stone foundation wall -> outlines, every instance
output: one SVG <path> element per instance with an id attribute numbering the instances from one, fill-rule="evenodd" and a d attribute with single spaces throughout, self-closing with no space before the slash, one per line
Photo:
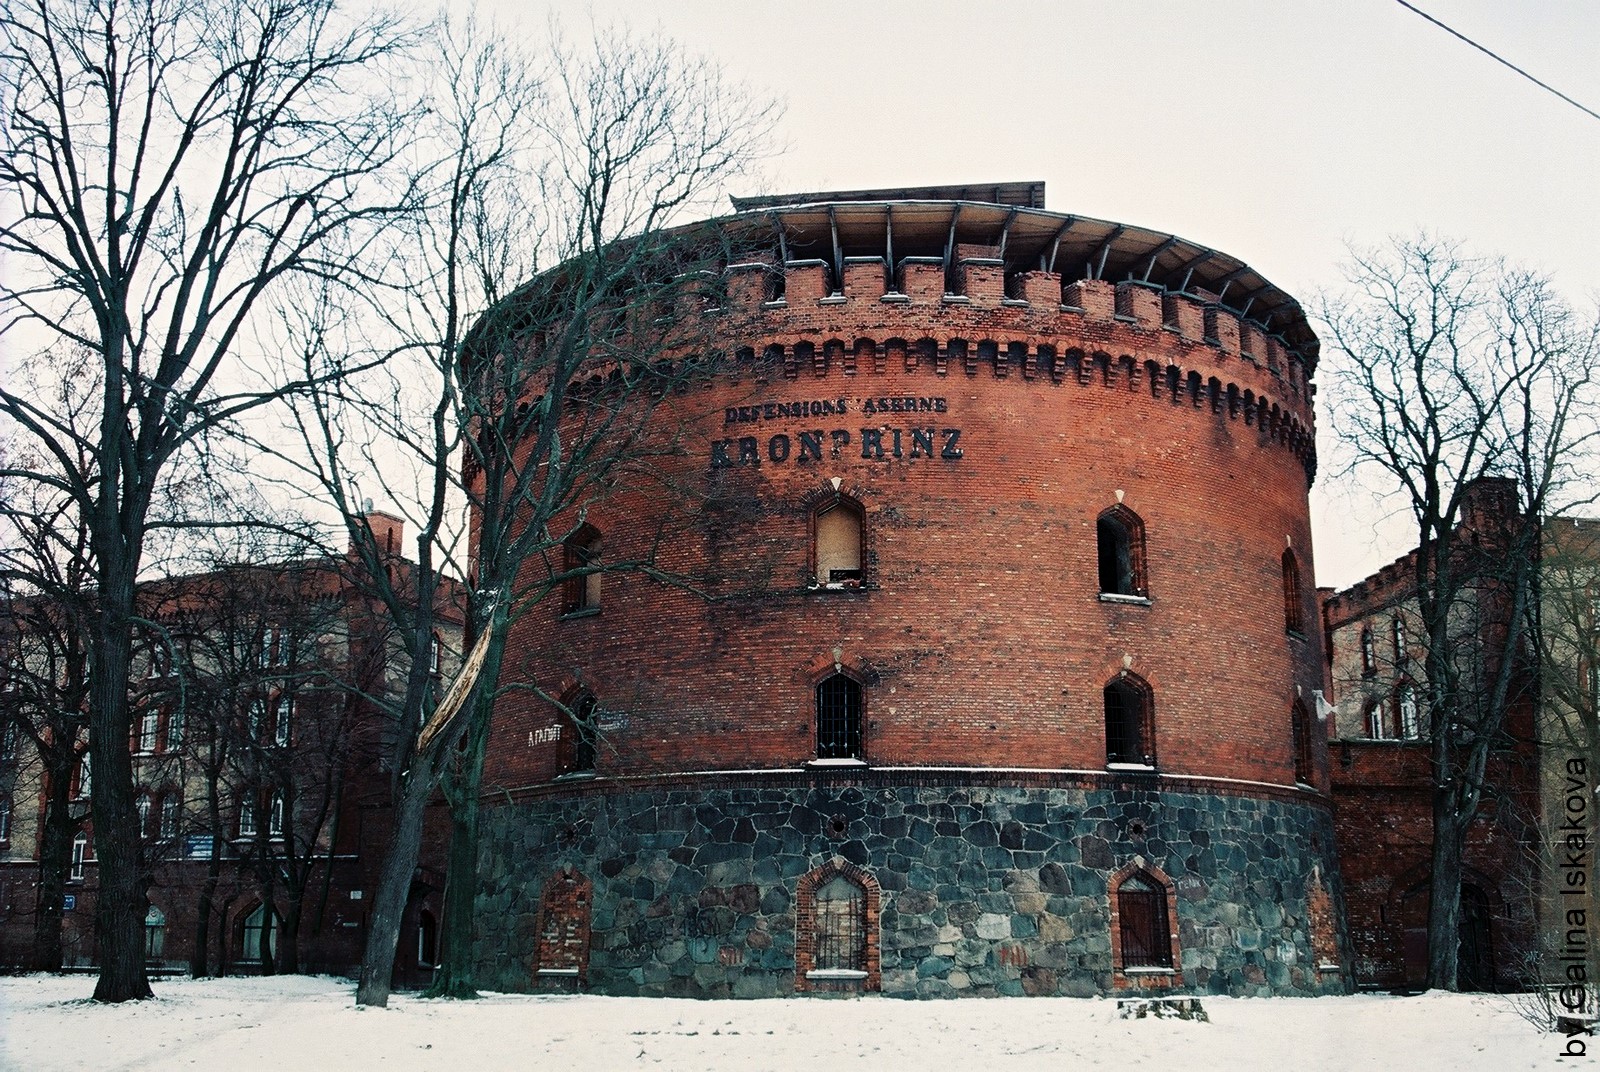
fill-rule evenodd
<path id="1" fill-rule="evenodd" d="M 480 979 L 486 987 L 523 992 L 543 985 L 533 971 L 543 886 L 558 869 L 570 868 L 593 883 L 586 982 L 593 992 L 708 997 L 773 997 L 794 994 L 799 878 L 832 861 L 848 862 L 871 876 L 882 892 L 875 937 L 882 993 L 906 997 L 1045 994 L 1081 996 L 1160 989 L 1238 995 L 1343 993 L 1347 958 L 1331 821 L 1323 803 L 1135 788 L 1020 788 L 925 784 L 607 790 L 604 786 L 485 808 L 478 919 Z M 1113 962 L 1108 887 L 1112 873 L 1134 862 L 1161 870 L 1174 884 L 1179 958 L 1174 979 L 1124 977 Z M 1331 902 L 1336 927 L 1312 924 Z"/>

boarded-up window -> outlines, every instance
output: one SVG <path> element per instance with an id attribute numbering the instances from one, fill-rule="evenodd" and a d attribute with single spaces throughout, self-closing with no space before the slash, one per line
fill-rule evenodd
<path id="1" fill-rule="evenodd" d="M 591 884 L 582 875 L 572 871 L 562 871 L 554 875 L 546 886 L 541 899 L 534 967 L 536 972 L 543 975 L 582 975 L 586 969 L 590 936 Z"/>
<path id="2" fill-rule="evenodd" d="M 816 949 L 813 969 L 821 971 L 866 971 L 866 957 L 865 890 L 842 875 L 837 875 L 815 892 L 816 921 Z"/>
<path id="3" fill-rule="evenodd" d="M 815 517 L 815 557 L 817 582 L 824 585 L 859 582 L 862 576 L 862 519 L 860 511 L 847 501 L 839 500 L 820 510 Z"/>
<path id="4" fill-rule="evenodd" d="M 563 590 L 563 613 L 572 613 L 599 608 L 602 575 L 598 570 L 600 562 L 600 533 L 592 527 L 585 525 L 565 542 L 564 571 L 569 575 Z"/>
<path id="5" fill-rule="evenodd" d="M 1117 902 L 1121 943 L 1122 965 L 1124 969 L 1145 967 L 1172 968 L 1171 935 L 1168 919 L 1166 892 L 1157 883 L 1141 873 L 1128 876 L 1118 889 Z"/>

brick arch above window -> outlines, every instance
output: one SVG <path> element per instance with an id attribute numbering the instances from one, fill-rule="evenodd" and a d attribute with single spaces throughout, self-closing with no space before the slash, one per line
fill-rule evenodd
<path id="1" fill-rule="evenodd" d="M 881 906 L 881 887 L 872 874 L 838 856 L 798 878 L 796 894 L 795 984 L 797 992 L 878 992 L 881 988 L 881 957 L 879 945 L 879 921 Z M 828 949 L 819 949 L 819 942 L 829 943 L 850 937 L 839 933 L 839 924 L 852 922 L 838 917 L 841 913 L 818 912 L 819 893 L 825 894 L 838 879 L 860 890 L 859 914 L 853 922 L 859 926 L 859 969 L 819 968 L 819 952 L 831 963 L 833 959 Z"/>

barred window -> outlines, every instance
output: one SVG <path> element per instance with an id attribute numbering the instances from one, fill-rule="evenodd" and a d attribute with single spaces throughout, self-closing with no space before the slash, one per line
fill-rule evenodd
<path id="1" fill-rule="evenodd" d="M 1107 764 L 1155 765 L 1152 723 L 1152 700 L 1148 686 L 1134 675 L 1125 673 L 1106 685 L 1103 692 L 1106 735 Z"/>
<path id="2" fill-rule="evenodd" d="M 1123 880 L 1116 893 L 1121 943 L 1122 969 L 1141 968 L 1172 968 L 1171 934 L 1165 889 L 1147 873 L 1137 872 Z"/>
<path id="3" fill-rule="evenodd" d="M 835 876 L 815 892 L 815 946 L 814 971 L 866 971 L 866 893 L 861 887 L 841 874 Z"/>
<path id="4" fill-rule="evenodd" d="M 862 759 L 862 701 L 860 684 L 842 674 L 835 674 L 818 685 L 816 690 L 817 756 L 821 759 Z"/>

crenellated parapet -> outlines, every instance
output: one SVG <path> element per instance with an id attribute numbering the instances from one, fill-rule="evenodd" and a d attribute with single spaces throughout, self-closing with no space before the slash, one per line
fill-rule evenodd
<path id="1" fill-rule="evenodd" d="M 845 260 L 840 293 L 830 293 L 830 267 L 822 260 L 738 264 L 729 268 L 724 305 L 698 314 L 719 319 L 718 338 L 735 343 L 736 370 L 798 379 L 842 375 L 960 375 L 1126 391 L 1254 429 L 1262 444 L 1287 448 L 1300 460 L 1310 481 L 1316 470 L 1311 363 L 1284 339 L 1203 294 L 1172 292 L 1152 283 L 1062 279 L 1058 273 L 1035 269 L 1007 279 L 993 258 L 965 257 L 948 277 L 938 257 L 905 257 L 892 274 L 882 258 L 853 257 Z"/>

